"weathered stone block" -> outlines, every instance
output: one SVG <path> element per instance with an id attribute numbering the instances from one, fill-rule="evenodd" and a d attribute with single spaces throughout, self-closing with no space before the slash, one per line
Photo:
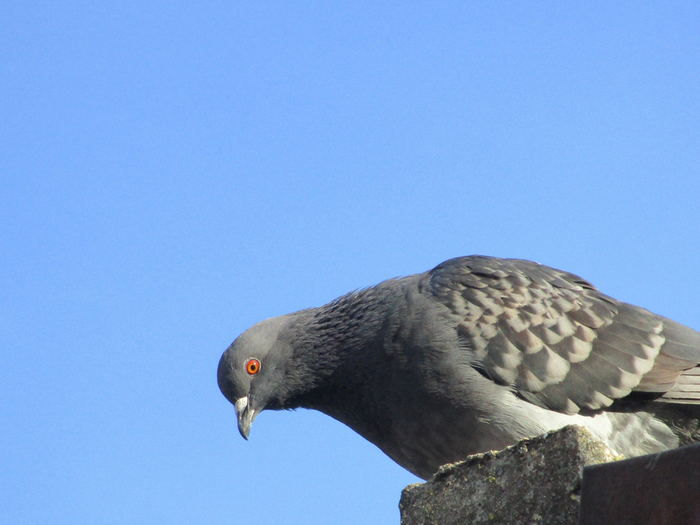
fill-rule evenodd
<path id="1" fill-rule="evenodd" d="M 581 427 L 571 426 L 536 438 L 524 440 L 502 451 L 475 455 L 462 462 L 444 466 L 427 482 L 408 486 L 403 491 L 400 503 L 402 525 L 415 525 L 500 524 L 577 525 L 579 513 L 582 471 L 585 466 L 608 462 L 618 458 L 610 450 Z"/>

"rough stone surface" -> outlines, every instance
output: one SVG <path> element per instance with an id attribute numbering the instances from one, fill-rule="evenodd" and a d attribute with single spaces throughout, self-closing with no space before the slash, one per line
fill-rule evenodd
<path id="1" fill-rule="evenodd" d="M 462 462 L 444 466 L 427 482 L 410 485 L 404 489 L 400 503 L 402 525 L 504 524 L 575 525 L 578 521 L 582 473 L 585 466 L 621 459 L 582 427 L 570 426 L 536 438 L 524 440 L 502 451 L 474 455 Z"/>

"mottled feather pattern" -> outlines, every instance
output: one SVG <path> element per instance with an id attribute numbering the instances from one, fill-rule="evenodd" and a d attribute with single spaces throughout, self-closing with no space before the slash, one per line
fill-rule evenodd
<path id="1" fill-rule="evenodd" d="M 681 372 L 694 366 L 694 362 L 660 354 L 666 341 L 663 317 L 606 296 L 581 277 L 524 260 L 511 260 L 482 257 L 466 257 L 447 261 L 430 272 L 431 292 L 447 306 L 458 319 L 457 330 L 474 356 L 474 365 L 497 383 L 513 387 L 522 397 L 536 404 L 570 414 L 604 408 L 635 390 L 664 392 L 673 386 Z M 681 340 L 669 346 L 670 351 L 677 345 L 676 355 L 692 347 L 697 354 L 700 342 L 697 337 L 683 333 L 675 336 Z M 680 382 L 675 394 L 691 389 L 700 381 L 688 375 Z M 688 333 L 695 332 L 675 323 Z"/>

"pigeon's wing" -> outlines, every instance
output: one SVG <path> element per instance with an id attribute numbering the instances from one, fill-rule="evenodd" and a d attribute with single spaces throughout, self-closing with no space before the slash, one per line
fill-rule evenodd
<path id="1" fill-rule="evenodd" d="M 456 318 L 458 334 L 474 357 L 473 366 L 492 381 L 514 388 L 521 397 L 541 406 L 567 413 L 602 409 L 633 392 L 648 392 L 652 396 L 676 396 L 673 402 L 683 401 L 700 403 L 700 376 L 694 368 L 700 361 L 700 333 L 641 308 L 618 301 L 601 293 L 591 284 L 578 276 L 529 261 L 472 256 L 447 261 L 429 272 L 427 289 L 436 299 L 448 307 Z"/>

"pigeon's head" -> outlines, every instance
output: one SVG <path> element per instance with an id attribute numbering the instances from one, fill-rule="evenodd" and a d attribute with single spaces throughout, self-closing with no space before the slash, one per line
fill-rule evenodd
<path id="1" fill-rule="evenodd" d="M 289 369 L 292 353 L 292 347 L 287 331 L 293 316 L 287 315 L 279 317 L 272 318 L 255 325 L 240 335 L 222 355 L 218 368 L 218 384 L 222 394 L 235 406 L 239 430 L 242 436 L 247 440 L 253 419 L 265 408 L 273 409 L 286 408 L 285 403 L 289 394 L 289 375 L 294 376 L 293 369 Z"/>

